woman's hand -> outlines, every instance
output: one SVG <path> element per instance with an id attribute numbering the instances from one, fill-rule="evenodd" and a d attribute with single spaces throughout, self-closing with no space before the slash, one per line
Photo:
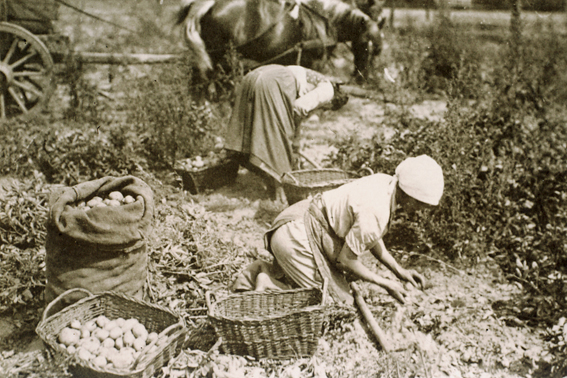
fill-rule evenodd
<path id="1" fill-rule="evenodd" d="M 295 113 L 300 115 L 304 117 L 308 115 L 308 113 L 322 105 L 331 101 L 334 94 L 334 90 L 332 84 L 329 82 L 321 82 L 314 89 L 307 93 L 296 99 L 294 103 L 294 109 Z"/>
<path id="2" fill-rule="evenodd" d="M 406 302 L 407 293 L 401 284 L 397 282 L 388 280 L 384 280 L 386 281 L 381 285 L 388 293 L 402 304 L 405 304 Z"/>
<path id="3" fill-rule="evenodd" d="M 424 289 L 426 284 L 425 279 L 423 276 L 416 271 L 415 270 L 411 270 L 403 269 L 399 274 L 399 278 L 404 281 L 409 282 L 415 287 L 423 290 Z"/>

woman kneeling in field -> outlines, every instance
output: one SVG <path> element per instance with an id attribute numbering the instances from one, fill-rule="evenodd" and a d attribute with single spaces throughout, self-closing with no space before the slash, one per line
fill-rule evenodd
<path id="1" fill-rule="evenodd" d="M 381 277 L 362 264 L 360 257 L 367 249 L 401 280 L 412 283 L 415 287 L 423 287 L 425 283 L 424 277 L 415 271 L 402 268 L 387 250 L 382 239 L 387 229 L 398 204 L 408 213 L 438 205 L 443 192 L 444 184 L 442 169 L 434 160 L 424 154 L 418 157 L 405 159 L 397 168 L 394 176 L 379 173 L 358 179 L 333 190 L 321 194 L 312 199 L 299 202 L 284 210 L 275 220 L 273 226 L 265 235 L 266 249 L 274 255 L 274 265 L 258 260 L 247 267 L 236 279 L 231 287 L 233 291 L 262 290 L 282 290 L 300 287 L 321 287 L 324 278 L 328 279 L 329 295 L 336 301 L 352 304 L 353 300 L 344 272 L 351 272 L 360 279 L 373 283 L 383 288 L 401 303 L 405 303 L 406 292 L 400 283 Z"/>

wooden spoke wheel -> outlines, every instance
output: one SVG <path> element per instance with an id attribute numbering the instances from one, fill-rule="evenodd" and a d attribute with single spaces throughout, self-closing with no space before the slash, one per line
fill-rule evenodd
<path id="1" fill-rule="evenodd" d="M 54 90 L 53 69 L 53 61 L 51 55 L 43 42 L 27 30 L 17 25 L 5 22 L 0 22 L 0 118 L 4 119 L 27 115 L 42 108 L 48 101 Z"/>

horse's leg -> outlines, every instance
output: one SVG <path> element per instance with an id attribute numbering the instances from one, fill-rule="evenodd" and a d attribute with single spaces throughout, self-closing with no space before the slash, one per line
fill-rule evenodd
<path id="1" fill-rule="evenodd" d="M 369 66 L 368 68 L 369 59 L 368 42 L 356 42 L 352 41 L 352 50 L 354 57 L 354 70 L 353 75 L 357 83 L 363 83 L 367 80 L 368 76 Z"/>

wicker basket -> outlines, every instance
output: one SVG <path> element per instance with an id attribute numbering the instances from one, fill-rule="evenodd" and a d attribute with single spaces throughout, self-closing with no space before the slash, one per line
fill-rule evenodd
<path id="1" fill-rule="evenodd" d="M 282 183 L 289 206 L 290 205 L 325 191 L 336 188 L 357 178 L 362 177 L 358 173 L 343 171 L 343 170 L 328 168 L 321 169 L 301 170 L 284 173 L 282 177 Z"/>
<path id="2" fill-rule="evenodd" d="M 53 352 L 56 358 L 70 361 L 70 370 L 75 376 L 103 378 L 117 377 L 150 378 L 179 352 L 187 336 L 187 331 L 180 317 L 166 308 L 137 299 L 120 293 L 106 292 L 94 295 L 84 289 L 72 289 L 65 292 L 48 304 L 43 314 L 43 318 L 36 328 L 36 332 L 44 342 Z M 144 325 L 149 332 L 156 332 L 161 335 L 168 335 L 167 341 L 153 352 L 142 352 L 132 368 L 124 370 L 101 368 L 90 362 L 78 358 L 70 354 L 58 344 L 57 337 L 61 330 L 69 325 L 72 320 L 77 319 L 83 323 L 94 319 L 101 315 L 103 315 L 110 319 L 125 318 L 136 318 Z M 77 291 L 81 291 L 89 295 L 53 315 L 48 316 L 52 306 L 68 295 Z M 154 346 L 155 342 L 146 346 L 147 350 Z"/>
<path id="3" fill-rule="evenodd" d="M 176 169 L 174 170 L 182 177 L 184 189 L 193 194 L 198 194 L 206 189 L 216 189 L 234 183 L 238 175 L 239 163 L 232 159 L 228 159 L 216 165 L 215 165 L 194 170 Z"/>
<path id="4" fill-rule="evenodd" d="M 226 353 L 252 356 L 256 358 L 286 359 L 312 356 L 316 350 L 326 316 L 325 304 L 327 287 L 326 280 L 323 289 L 313 288 L 301 289 L 278 292 L 248 292 L 229 296 L 216 302 L 211 302 L 211 293 L 207 293 L 206 299 L 209 310 L 209 318 L 214 327 L 218 337 L 222 339 L 221 349 Z"/>

